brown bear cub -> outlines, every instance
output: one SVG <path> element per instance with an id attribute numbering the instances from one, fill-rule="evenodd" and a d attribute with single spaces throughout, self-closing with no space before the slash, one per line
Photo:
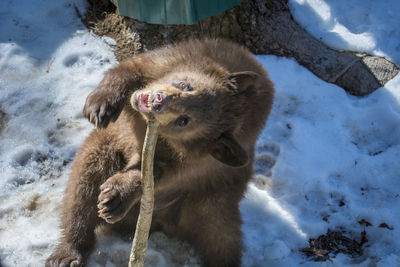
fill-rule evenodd
<path id="1" fill-rule="evenodd" d="M 220 40 L 192 40 L 141 54 L 123 62 L 107 72 L 99 85 L 87 98 L 83 114 L 100 129 L 93 131 L 80 149 L 73 163 L 63 205 L 62 222 L 62 236 L 59 246 L 46 262 L 46 266 L 83 266 L 95 243 L 95 229 L 101 226 L 120 232 L 129 237 L 133 235 L 139 209 L 141 193 L 141 181 L 140 170 L 142 149 L 148 116 L 152 113 L 160 124 L 158 141 L 155 154 L 155 206 L 152 223 L 152 231 L 161 231 L 168 235 L 189 242 L 202 257 L 204 266 L 240 266 L 242 246 L 241 219 L 238 205 L 243 196 L 248 182 L 251 177 L 255 143 L 258 135 L 264 125 L 272 105 L 274 90 L 266 72 L 247 49 L 228 41 Z"/>

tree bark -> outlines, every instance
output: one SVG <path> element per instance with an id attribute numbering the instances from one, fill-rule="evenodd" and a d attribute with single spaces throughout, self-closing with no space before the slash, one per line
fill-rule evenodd
<path id="1" fill-rule="evenodd" d="M 202 20 L 192 25 L 159 25 L 149 24 L 132 19 L 119 16 L 113 12 L 101 13 L 105 9 L 98 4 L 93 5 L 87 14 L 86 22 L 98 35 L 108 35 L 116 39 L 117 43 L 115 52 L 118 60 L 124 59 L 144 50 L 154 48 L 190 38 L 213 37 L 220 37 L 230 39 L 246 46 L 255 54 L 269 54 L 294 58 L 318 77 L 328 82 L 336 84 L 352 94 L 357 95 L 367 95 L 382 86 L 399 72 L 399 68 L 394 64 L 383 58 L 347 51 L 338 51 L 330 48 L 309 34 L 295 22 L 291 14 L 286 0 L 244 0 L 242 3 L 233 8 L 215 16 Z"/>

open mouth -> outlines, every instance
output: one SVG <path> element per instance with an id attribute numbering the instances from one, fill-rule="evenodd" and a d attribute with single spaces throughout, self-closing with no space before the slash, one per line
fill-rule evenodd
<path id="1" fill-rule="evenodd" d="M 136 105 L 135 105 L 139 111 L 147 113 L 156 112 L 160 112 L 165 107 L 166 101 L 165 95 L 159 92 L 149 92 L 137 91 L 135 94 Z"/>

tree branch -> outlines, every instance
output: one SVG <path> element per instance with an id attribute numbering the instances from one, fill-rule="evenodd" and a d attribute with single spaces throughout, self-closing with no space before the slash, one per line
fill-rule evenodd
<path id="1" fill-rule="evenodd" d="M 154 155 L 158 134 L 158 123 L 152 116 L 147 125 L 147 129 L 142 152 L 141 176 L 142 178 L 142 193 L 139 217 L 138 217 L 135 234 L 133 239 L 131 252 L 130 254 L 129 267 L 142 267 L 144 265 L 148 243 L 148 239 L 152 218 L 154 203 L 154 179 L 153 175 Z"/>

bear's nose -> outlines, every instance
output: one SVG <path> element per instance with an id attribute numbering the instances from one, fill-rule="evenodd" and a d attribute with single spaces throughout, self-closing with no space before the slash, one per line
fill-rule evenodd
<path id="1" fill-rule="evenodd" d="M 165 94 L 161 92 L 156 92 L 152 94 L 152 110 L 156 112 L 160 112 L 165 109 L 165 108 L 167 104 L 167 99 Z"/>

